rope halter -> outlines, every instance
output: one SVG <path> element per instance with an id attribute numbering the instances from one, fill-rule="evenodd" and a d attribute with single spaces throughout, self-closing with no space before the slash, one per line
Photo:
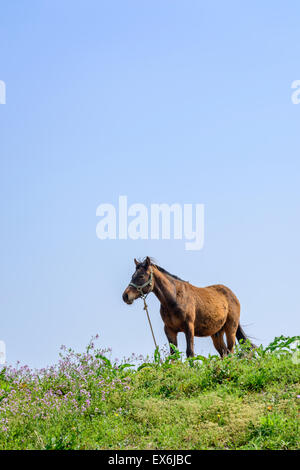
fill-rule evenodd
<path id="1" fill-rule="evenodd" d="M 150 267 L 150 274 L 149 278 L 144 284 L 140 285 L 138 285 L 132 282 L 129 283 L 129 286 L 131 286 L 137 289 L 137 290 L 141 295 L 142 298 L 144 298 L 153 290 L 151 289 L 146 295 L 143 291 L 143 288 L 148 286 L 148 284 L 151 288 L 153 285 L 153 274 L 152 267 Z"/>

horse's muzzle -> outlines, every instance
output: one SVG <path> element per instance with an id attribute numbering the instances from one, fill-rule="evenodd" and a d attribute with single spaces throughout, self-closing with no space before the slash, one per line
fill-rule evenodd
<path id="1" fill-rule="evenodd" d="M 131 305 L 133 303 L 134 299 L 129 299 L 128 293 L 126 288 L 126 290 L 124 292 L 122 297 L 124 302 L 129 305 Z"/>

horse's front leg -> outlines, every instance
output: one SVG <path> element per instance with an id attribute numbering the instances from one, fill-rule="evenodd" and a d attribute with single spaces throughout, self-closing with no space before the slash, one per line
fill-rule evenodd
<path id="1" fill-rule="evenodd" d="M 186 353 L 187 357 L 194 357 L 194 324 L 192 321 L 185 323 L 185 333 L 187 346 Z"/>
<path id="2" fill-rule="evenodd" d="M 165 323 L 164 330 L 166 335 L 169 343 L 171 345 L 172 344 L 177 347 L 177 332 L 176 332 L 167 325 Z M 170 346 L 170 354 L 173 354 L 174 352 Z"/>

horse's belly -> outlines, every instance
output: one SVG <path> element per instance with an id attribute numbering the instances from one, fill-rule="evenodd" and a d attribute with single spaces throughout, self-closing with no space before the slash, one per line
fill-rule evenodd
<path id="1" fill-rule="evenodd" d="M 208 327 L 204 327 L 195 329 L 194 336 L 200 337 L 204 337 L 211 336 L 217 333 L 221 329 L 225 322 L 224 323 L 219 325 L 220 326 Z"/>
<path id="2" fill-rule="evenodd" d="M 225 302 L 223 306 L 222 304 L 218 309 L 211 310 L 213 311 L 208 310 L 204 312 L 202 310 L 196 311 L 196 315 L 194 327 L 194 332 L 195 336 L 210 336 L 218 332 L 224 325 L 226 321 L 228 313 L 228 307 Z"/>

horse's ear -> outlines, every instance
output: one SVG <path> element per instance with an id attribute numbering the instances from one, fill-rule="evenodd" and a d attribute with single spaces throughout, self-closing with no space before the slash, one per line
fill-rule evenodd
<path id="1" fill-rule="evenodd" d="M 139 263 L 139 262 L 134 258 L 134 262 L 137 267 Z"/>
<path id="2" fill-rule="evenodd" d="M 146 268 L 148 268 L 150 266 L 151 262 L 150 258 L 151 257 L 147 256 L 144 263 Z"/>

